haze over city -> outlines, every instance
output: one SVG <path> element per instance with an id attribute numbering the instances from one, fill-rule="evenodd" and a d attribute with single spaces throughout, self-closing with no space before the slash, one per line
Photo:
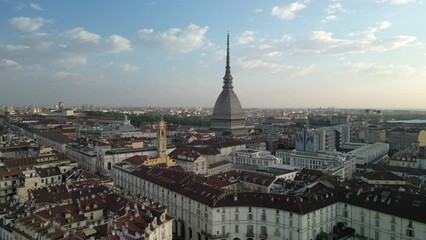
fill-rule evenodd
<path id="1" fill-rule="evenodd" d="M 39 1 L 20 1 L 0 0 L 0 105 L 48 105 L 58 99 L 70 105 L 91 104 L 101 106 L 199 106 L 212 107 L 221 89 L 225 69 L 226 33 L 230 33 L 231 72 L 234 78 L 234 86 L 243 108 L 258 107 L 315 107 L 424 109 L 424 96 L 426 69 L 424 65 L 426 56 L 425 43 L 426 33 L 420 24 L 426 21 L 424 1 L 411 0 L 317 1 Z"/>

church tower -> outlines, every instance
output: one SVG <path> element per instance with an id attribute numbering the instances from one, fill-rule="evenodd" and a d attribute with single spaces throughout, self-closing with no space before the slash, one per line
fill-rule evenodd
<path id="1" fill-rule="evenodd" d="M 166 154 L 167 147 L 166 128 L 166 126 L 163 115 L 161 113 L 157 128 L 157 156 L 158 158 L 167 157 L 167 152 Z"/>
<path id="2" fill-rule="evenodd" d="M 245 127 L 245 120 L 244 113 L 242 109 L 241 105 L 237 96 L 233 90 L 233 78 L 231 74 L 230 60 L 229 39 L 229 33 L 227 36 L 227 53 L 226 60 L 225 75 L 223 78 L 223 89 L 221 93 L 218 97 L 216 101 L 211 119 L 211 128 L 216 134 L 216 136 L 232 135 L 233 136 L 243 136 L 248 135 L 248 131 Z"/>

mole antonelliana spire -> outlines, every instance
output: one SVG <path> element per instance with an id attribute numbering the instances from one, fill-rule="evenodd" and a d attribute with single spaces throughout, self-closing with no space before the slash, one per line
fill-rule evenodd
<path id="1" fill-rule="evenodd" d="M 233 90 L 233 78 L 231 74 L 230 59 L 229 36 L 228 32 L 227 39 L 227 47 L 226 66 L 225 75 L 223 78 L 223 89 L 221 93 L 218 97 L 215 104 L 211 120 L 211 129 L 216 132 L 216 136 L 228 135 L 239 136 L 243 136 L 249 134 L 245 127 L 244 114 L 241 105 L 237 96 Z"/>

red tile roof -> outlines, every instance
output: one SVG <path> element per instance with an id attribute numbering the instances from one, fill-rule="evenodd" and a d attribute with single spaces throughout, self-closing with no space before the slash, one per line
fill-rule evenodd
<path id="1" fill-rule="evenodd" d="M 19 169 L 9 169 L 7 170 L 0 170 L 0 177 L 7 177 L 20 175 L 23 172 Z"/>

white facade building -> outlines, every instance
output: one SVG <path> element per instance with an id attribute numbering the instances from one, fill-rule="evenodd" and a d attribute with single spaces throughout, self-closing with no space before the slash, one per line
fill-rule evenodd
<path id="1" fill-rule="evenodd" d="M 239 150 L 231 153 L 229 156 L 229 160 L 234 166 L 239 165 L 248 165 L 267 166 L 281 163 L 279 159 L 273 155 L 268 151 L 261 151 L 250 149 L 242 149 L 244 150 Z"/>
<path id="2" fill-rule="evenodd" d="M 305 152 L 293 150 L 291 151 L 281 150 L 277 150 L 276 153 L 277 158 L 279 158 L 283 164 L 297 167 L 301 169 L 303 168 L 321 170 L 330 174 L 339 176 L 344 179 L 351 179 L 352 175 L 355 171 L 355 158 L 351 156 L 348 156 L 340 152 L 323 151 L 314 153 L 312 152 Z"/>
<path id="3" fill-rule="evenodd" d="M 263 239 L 280 240 L 315 239 L 320 232 L 332 233 L 334 227 L 340 225 L 354 229 L 353 239 L 389 239 L 422 240 L 426 239 L 426 219 L 424 215 L 426 208 L 426 197 L 385 189 L 375 189 L 363 192 L 350 187 L 342 188 L 339 182 L 333 182 L 325 183 L 319 182 L 303 192 L 296 195 L 279 195 L 267 193 L 243 192 L 236 194 L 229 194 L 224 191 L 202 183 L 193 181 L 190 174 L 168 169 L 142 167 L 133 172 L 114 166 L 114 182 L 116 186 L 124 189 L 133 195 L 141 195 L 158 202 L 169 207 L 169 212 L 175 220 L 173 228 L 174 234 L 188 240 L 193 239 L 201 240 L 214 239 L 244 240 Z"/>
<path id="4" fill-rule="evenodd" d="M 389 144 L 387 143 L 383 143 L 377 142 L 375 143 L 366 145 L 351 151 L 347 153 L 347 155 L 356 157 L 356 162 L 357 168 L 362 168 L 366 166 L 367 164 L 372 163 L 379 162 L 387 159 L 388 158 Z"/>

